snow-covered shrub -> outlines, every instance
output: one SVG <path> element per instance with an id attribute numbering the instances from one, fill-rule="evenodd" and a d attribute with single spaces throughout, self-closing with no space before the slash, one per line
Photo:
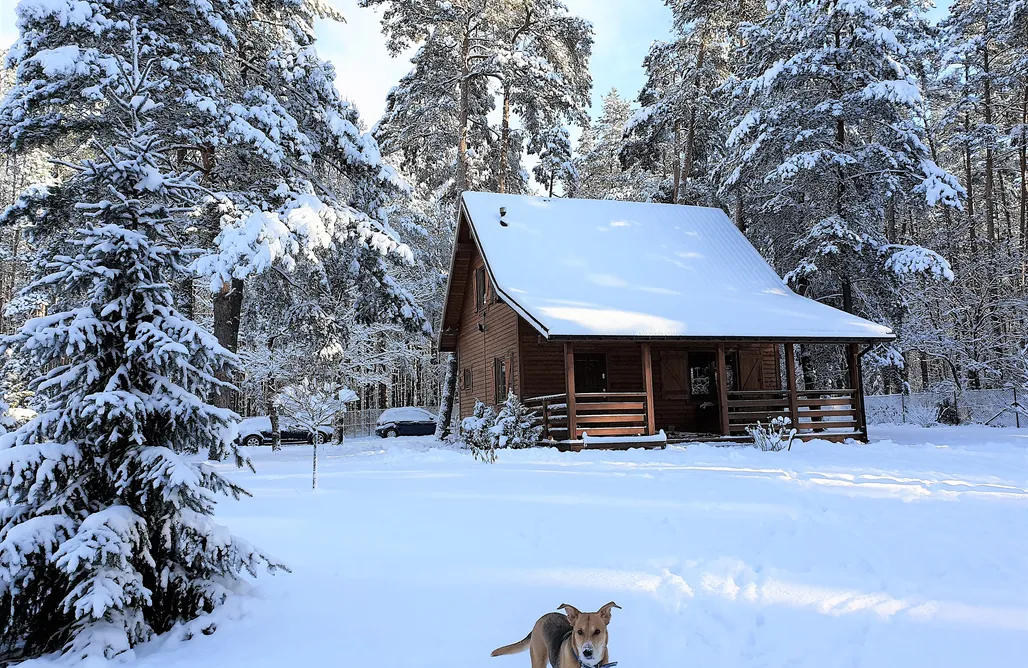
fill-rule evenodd
<path id="1" fill-rule="evenodd" d="M 112 83 L 100 89 L 120 115 L 114 144 L 94 143 L 86 161 L 62 164 L 71 174 L 60 186 L 31 191 L 6 211 L 0 223 L 28 222 L 27 235 L 40 252 L 35 279 L 23 292 L 46 297 L 47 314 L 27 320 L 18 333 L 2 338 L 0 349 L 25 356 L 35 370 L 28 389 L 36 393 L 40 413 L 15 431 L 0 437 L 0 658 L 25 657 L 61 650 L 77 659 L 130 658 L 133 646 L 222 606 L 239 585 L 239 575 L 278 568 L 277 563 L 211 520 L 217 498 L 247 493 L 206 462 L 232 457 L 238 465 L 249 465 L 234 445 L 236 414 L 207 402 L 217 393 L 231 388 L 219 378 L 231 377 L 237 358 L 176 307 L 173 286 L 187 275 L 186 264 L 195 251 L 182 243 L 195 223 L 184 208 L 205 195 L 191 175 L 178 173 L 170 161 L 175 152 L 153 135 L 149 113 L 160 108 L 161 82 L 150 79 L 152 61 L 142 64 L 133 21 L 130 58 L 111 57 Z"/>
<path id="2" fill-rule="evenodd" d="M 515 393 L 511 392 L 498 413 L 478 400 L 472 415 L 461 422 L 459 442 L 470 450 L 476 459 L 491 463 L 496 461 L 496 450 L 505 448 L 516 449 L 532 447 L 539 441 L 542 429 L 535 414 L 529 411 Z"/>
<path id="3" fill-rule="evenodd" d="M 497 438 L 497 448 L 503 448 L 518 449 L 532 447 L 539 441 L 542 431 L 540 421 L 536 414 L 528 410 L 515 393 L 510 392 L 496 419 L 491 431 Z"/>
<path id="4" fill-rule="evenodd" d="M 333 425 L 338 416 L 346 411 L 346 403 L 357 400 L 357 395 L 350 389 L 334 387 L 329 383 L 319 384 L 304 378 L 300 383 L 283 388 L 276 399 L 276 405 L 282 413 L 311 434 L 313 448 L 312 487 L 317 488 L 317 448 L 321 431 L 324 427 Z"/>
<path id="5" fill-rule="evenodd" d="M 495 449 L 498 440 L 492 429 L 496 421 L 496 413 L 493 408 L 486 405 L 477 400 L 471 416 L 463 419 L 460 424 L 458 439 L 463 446 L 470 450 L 476 459 L 491 463 L 496 461 Z"/>
<path id="6" fill-rule="evenodd" d="M 905 414 L 903 420 L 925 427 L 936 426 L 939 422 L 939 414 L 940 398 L 935 394 L 927 392 L 923 393 L 911 394 L 903 397 L 904 401 Z"/>
<path id="7" fill-rule="evenodd" d="M 772 451 L 791 450 L 791 445 L 798 431 L 791 427 L 791 420 L 783 416 L 779 416 L 772 419 L 769 425 L 765 426 L 758 421 L 755 426 L 747 427 L 747 431 L 753 438 L 755 447 L 763 451 Z"/>

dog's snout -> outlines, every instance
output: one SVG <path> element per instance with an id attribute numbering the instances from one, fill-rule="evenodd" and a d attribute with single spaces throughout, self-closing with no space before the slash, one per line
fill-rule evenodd
<path id="1" fill-rule="evenodd" d="M 591 648 L 587 647 L 583 649 L 583 654 L 585 658 L 591 658 L 593 654 L 593 650 Z"/>

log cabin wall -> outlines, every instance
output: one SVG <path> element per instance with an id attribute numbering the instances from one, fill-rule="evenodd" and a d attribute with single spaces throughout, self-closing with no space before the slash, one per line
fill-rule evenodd
<path id="1" fill-rule="evenodd" d="M 472 252 L 465 279 L 457 341 L 459 414 L 462 419 L 472 414 L 476 399 L 493 406 L 497 397 L 494 367 L 496 360 L 503 360 L 506 374 L 507 388 L 522 395 L 518 348 L 518 315 L 511 307 L 497 299 L 480 253 L 476 247 Z M 486 284 L 484 304 L 479 310 L 476 276 L 484 276 Z M 505 398 L 506 392 L 499 394 Z"/>
<path id="2" fill-rule="evenodd" d="M 518 331 L 520 347 L 521 372 L 523 392 L 522 398 L 536 397 L 566 392 L 564 370 L 564 344 L 545 340 L 541 337 L 536 329 L 523 318 L 518 317 Z"/>

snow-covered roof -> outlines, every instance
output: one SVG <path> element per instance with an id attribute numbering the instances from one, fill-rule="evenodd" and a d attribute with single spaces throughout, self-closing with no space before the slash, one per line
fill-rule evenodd
<path id="1" fill-rule="evenodd" d="M 891 329 L 793 293 L 721 209 L 677 205 L 538 197 L 469 192 L 463 195 L 464 209 L 496 289 L 506 302 L 548 338 L 599 336 L 867 340 L 892 338 Z M 500 224 L 500 207 L 506 208 L 505 227 Z"/>

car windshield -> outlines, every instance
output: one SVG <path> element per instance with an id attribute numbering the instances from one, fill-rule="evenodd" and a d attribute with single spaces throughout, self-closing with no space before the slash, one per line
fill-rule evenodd
<path id="1" fill-rule="evenodd" d="M 378 421 L 380 425 L 388 422 L 405 421 L 424 421 L 433 419 L 433 415 L 424 409 L 413 407 L 402 407 L 388 409 L 383 412 Z"/>

